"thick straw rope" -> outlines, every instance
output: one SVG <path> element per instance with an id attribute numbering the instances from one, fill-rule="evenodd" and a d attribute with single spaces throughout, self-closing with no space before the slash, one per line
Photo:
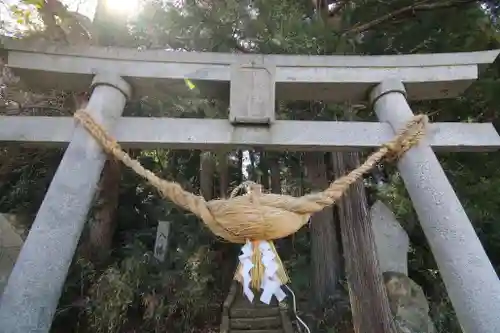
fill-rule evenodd
<path id="1" fill-rule="evenodd" d="M 254 240 L 271 240 L 285 237 L 295 232 L 307 223 L 311 215 L 332 204 L 342 196 L 349 186 L 357 181 L 377 163 L 383 159 L 397 159 L 420 140 L 424 136 L 428 119 L 426 115 L 415 115 L 394 138 L 368 157 L 364 163 L 348 174 L 336 180 L 324 191 L 299 197 L 273 194 L 262 194 L 260 185 L 253 183 L 246 183 L 251 191 L 246 195 L 224 199 L 205 201 L 203 197 L 195 195 L 182 189 L 179 184 L 161 179 L 128 155 L 113 138 L 109 136 L 101 126 L 95 122 L 85 110 L 78 110 L 74 116 L 98 142 L 106 152 L 122 162 L 151 183 L 164 197 L 201 218 L 214 234 L 231 242 L 243 244 L 247 239 Z"/>
<path id="2" fill-rule="evenodd" d="M 259 248 L 259 244 L 260 240 L 252 240 L 252 260 L 253 266 L 250 272 L 251 278 L 251 287 L 255 290 L 259 290 L 261 286 L 263 276 L 265 272 L 265 268 L 261 258 L 261 252 Z M 276 273 L 278 278 L 282 284 L 287 284 L 290 280 L 284 268 L 283 263 L 280 258 L 272 240 L 268 240 L 271 250 L 275 255 L 275 260 L 277 264 L 277 269 Z M 230 195 L 230 198 L 235 198 L 240 189 L 246 189 L 249 195 L 255 195 L 257 189 L 257 193 L 260 193 L 260 187 L 255 183 L 251 181 L 246 181 L 233 189 Z M 243 279 L 241 275 L 242 263 L 239 261 L 234 278 L 234 279 L 243 284 Z"/>

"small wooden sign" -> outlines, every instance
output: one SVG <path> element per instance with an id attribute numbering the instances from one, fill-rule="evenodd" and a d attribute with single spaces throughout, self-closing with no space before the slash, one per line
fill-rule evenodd
<path id="1" fill-rule="evenodd" d="M 154 247 L 154 255 L 157 260 L 164 262 L 168 247 L 168 239 L 170 227 L 171 222 L 167 221 L 159 221 L 158 223 L 156 239 Z"/>

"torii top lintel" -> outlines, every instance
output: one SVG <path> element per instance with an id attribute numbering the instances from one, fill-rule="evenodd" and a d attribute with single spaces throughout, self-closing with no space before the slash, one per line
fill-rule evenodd
<path id="1" fill-rule="evenodd" d="M 276 100 L 315 100 L 364 102 L 371 87 L 388 78 L 397 78 L 405 84 L 409 100 L 420 100 L 457 97 L 478 77 L 479 65 L 490 64 L 496 59 L 500 50 L 473 52 L 377 56 L 326 56 L 239 54 L 158 50 L 145 50 L 121 48 L 51 44 L 44 41 L 30 42 L 3 37 L 0 45 L 8 54 L 7 63 L 32 90 L 60 89 L 83 90 L 88 88 L 94 75 L 100 72 L 113 72 L 125 78 L 132 86 L 136 96 L 153 96 L 160 97 L 167 94 L 187 92 L 183 79 L 192 79 L 203 94 L 214 96 L 227 97 L 229 93 L 229 86 L 234 68 L 261 69 L 270 75 L 270 82 L 275 82 Z"/>

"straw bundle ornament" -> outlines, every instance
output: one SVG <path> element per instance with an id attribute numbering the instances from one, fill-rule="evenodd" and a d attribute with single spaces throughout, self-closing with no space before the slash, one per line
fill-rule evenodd
<path id="1" fill-rule="evenodd" d="M 425 134 L 425 130 L 428 119 L 426 115 L 415 115 L 394 138 L 369 156 L 363 164 L 348 174 L 336 180 L 324 191 L 299 197 L 284 195 L 262 193 L 260 185 L 250 182 L 240 185 L 248 187 L 247 195 L 207 201 L 202 197 L 183 190 L 179 184 L 161 179 L 128 155 L 113 138 L 109 136 L 101 126 L 95 122 L 85 110 L 78 110 L 74 116 L 101 145 L 106 152 L 122 162 L 148 181 L 167 199 L 198 216 L 214 234 L 230 242 L 244 244 L 243 250 L 251 248 L 253 257 L 251 271 L 253 275 L 251 281 L 253 290 L 263 286 L 266 274 L 262 265 L 266 262 L 273 261 L 278 267 L 273 278 L 282 284 L 286 283 L 288 279 L 271 241 L 294 233 L 307 223 L 311 215 L 334 203 L 354 183 L 371 170 L 373 166 L 384 158 L 392 160 L 398 158 L 419 141 Z M 234 278 L 243 281 L 241 265 Z M 272 266 L 268 271 L 275 271 Z"/>
<path id="2" fill-rule="evenodd" d="M 289 280 L 282 262 L 272 241 L 260 240 L 247 241 L 242 249 L 242 253 L 239 257 L 240 261 L 235 273 L 234 279 L 238 281 L 243 287 L 243 292 L 252 303 L 254 296 L 252 290 L 264 289 L 260 299 L 263 302 L 269 304 L 274 294 L 280 302 L 285 297 L 285 293 L 281 290 L 280 286 L 288 283 Z M 257 184 L 251 181 L 246 181 L 235 188 L 231 193 L 230 198 L 234 198 L 239 189 L 246 188 L 248 195 L 261 195 L 261 187 Z"/>

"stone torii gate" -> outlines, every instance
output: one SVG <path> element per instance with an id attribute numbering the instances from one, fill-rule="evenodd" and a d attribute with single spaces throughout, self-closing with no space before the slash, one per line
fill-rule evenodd
<path id="1" fill-rule="evenodd" d="M 500 51 L 445 54 L 382 56 L 313 56 L 247 55 L 181 52 L 48 45 L 44 43 L 30 44 L 12 40 L 4 40 L 7 63 L 30 89 L 93 90 L 88 106 L 92 116 L 124 146 L 147 149 L 153 147 L 195 149 L 239 148 L 259 146 L 269 150 L 353 151 L 377 147 L 390 139 L 414 114 L 406 101 L 456 97 L 478 78 L 479 66 L 492 63 Z M 6 286 L 0 305 L 0 330 L 5 333 L 45 333 L 49 331 L 67 273 L 77 245 L 106 156 L 96 141 L 70 117 L 0 117 L 0 141 L 67 146 L 66 152 L 52 181 Z M 500 282 L 465 212 L 433 151 L 496 151 L 500 146 L 500 137 L 491 124 L 433 123 L 425 140 L 405 154 L 397 164 L 435 258 L 461 325 L 466 333 L 500 333 Z M 121 118 L 125 104 L 132 94 L 160 97 L 185 91 L 184 78 L 192 79 L 204 94 L 230 98 L 230 119 Z M 275 120 L 275 100 L 366 101 L 368 97 L 381 122 L 285 121 Z"/>

